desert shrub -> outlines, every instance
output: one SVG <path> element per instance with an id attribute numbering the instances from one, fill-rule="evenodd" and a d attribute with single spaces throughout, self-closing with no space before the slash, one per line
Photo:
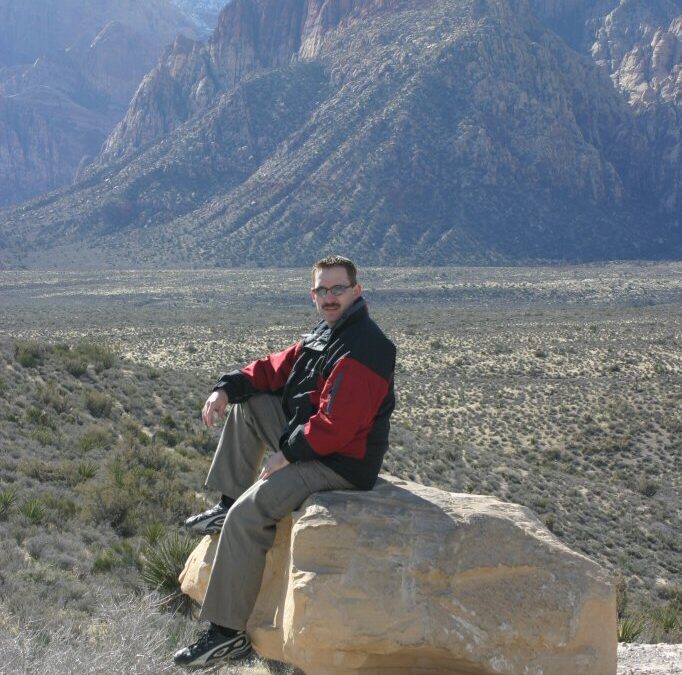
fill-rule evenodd
<path id="1" fill-rule="evenodd" d="M 187 443 L 202 453 L 209 453 L 215 451 L 216 442 L 213 436 L 205 430 L 203 428 L 202 430 L 187 437 Z"/>
<path id="2" fill-rule="evenodd" d="M 37 426 L 48 428 L 54 430 L 56 429 L 56 423 L 50 413 L 37 407 L 33 406 L 26 411 L 26 417 L 28 421 Z"/>
<path id="3" fill-rule="evenodd" d="M 74 377 L 79 378 L 87 372 L 87 364 L 84 360 L 74 356 L 65 359 L 65 367 L 68 373 Z"/>
<path id="4" fill-rule="evenodd" d="M 644 496 L 648 497 L 652 497 L 659 491 L 660 485 L 655 481 L 648 479 L 641 479 L 639 482 L 637 487 L 639 492 Z"/>
<path id="5" fill-rule="evenodd" d="M 46 513 L 45 507 L 42 501 L 37 498 L 30 498 L 25 501 L 22 504 L 19 508 L 20 513 L 26 517 L 32 524 L 40 524 L 45 517 Z"/>
<path id="6" fill-rule="evenodd" d="M 74 350 L 74 355 L 87 363 L 91 363 L 94 367 L 96 372 L 99 373 L 105 370 L 112 368 L 116 362 L 116 356 L 113 351 L 104 344 L 99 342 L 95 342 L 81 341 Z"/>
<path id="7" fill-rule="evenodd" d="M 93 522 L 97 524 L 108 524 L 119 536 L 130 536 L 136 533 L 136 510 L 141 498 L 139 492 L 134 491 L 131 486 L 126 486 L 123 480 L 117 481 L 115 476 L 113 482 L 106 484 L 97 483 L 90 481 L 84 484 L 82 518 L 87 522 Z"/>
<path id="8" fill-rule="evenodd" d="M 630 643 L 635 641 L 645 630 L 647 625 L 644 617 L 638 615 L 634 616 L 626 616 L 619 619 L 617 627 L 618 633 L 618 642 L 625 643 Z"/>
<path id="9" fill-rule="evenodd" d="M 169 415 L 165 415 L 161 420 L 161 424 L 167 428 L 170 429 L 175 429 L 177 428 L 177 424 L 173 418 L 173 417 Z"/>
<path id="10" fill-rule="evenodd" d="M 89 428 L 80 438 L 78 442 L 81 450 L 85 452 L 89 451 L 95 448 L 108 448 L 112 442 L 112 436 L 108 429 L 99 425 L 94 425 Z"/>
<path id="11" fill-rule="evenodd" d="M 124 540 L 115 543 L 110 547 L 99 552 L 93 562 L 93 571 L 98 573 L 107 572 L 116 567 L 131 567 L 141 568 L 141 558 L 139 553 L 129 541 Z"/>
<path id="12" fill-rule="evenodd" d="M 106 549 L 99 552 L 93 562 L 92 569 L 94 573 L 103 573 L 108 572 L 116 566 L 116 559 L 111 549 Z"/>
<path id="13" fill-rule="evenodd" d="M 112 404 L 112 399 L 107 395 L 92 389 L 85 394 L 85 406 L 90 413 L 95 417 L 99 418 L 103 417 L 107 417 L 111 414 Z"/>
<path id="14" fill-rule="evenodd" d="M 41 429 L 36 429 L 31 432 L 31 436 L 43 446 L 58 446 L 60 443 L 60 436 L 54 430 L 46 428 L 39 428 Z"/>
<path id="15" fill-rule="evenodd" d="M 682 610 L 672 602 L 662 607 L 658 607 L 653 610 L 651 614 L 654 624 L 667 633 L 672 633 L 679 630 L 682 626 Z"/>
<path id="16" fill-rule="evenodd" d="M 42 500 L 47 512 L 46 517 L 49 521 L 61 527 L 67 521 L 74 517 L 77 511 L 76 503 L 72 499 L 47 493 L 42 498 Z"/>
<path id="17" fill-rule="evenodd" d="M 22 367 L 33 368 L 43 362 L 45 354 L 45 347 L 33 339 L 24 341 L 16 341 L 14 350 L 15 358 Z"/>
<path id="18" fill-rule="evenodd" d="M 39 386 L 36 392 L 36 399 L 45 406 L 50 406 L 59 414 L 66 412 L 69 408 L 68 400 L 63 393 L 59 391 L 53 382 L 51 381 L 44 385 Z"/>
<path id="19" fill-rule="evenodd" d="M 159 429 L 155 434 L 155 439 L 164 444 L 170 447 L 175 447 L 178 442 L 178 438 L 177 434 L 172 431 L 164 429 Z"/>
<path id="20" fill-rule="evenodd" d="M 109 524 L 119 535 L 128 536 L 135 534 L 149 521 L 172 522 L 190 510 L 194 505 L 193 498 L 183 487 L 176 476 L 177 466 L 164 451 L 158 448 L 134 446 L 117 449 L 106 464 L 106 471 L 100 471 L 95 479 L 79 485 L 77 489 L 83 498 L 82 517 L 87 521 Z"/>
<path id="21" fill-rule="evenodd" d="M 0 492 L 0 520 L 4 520 L 7 516 L 9 512 L 14 504 L 16 500 L 16 491 L 13 489 L 7 489 Z"/>

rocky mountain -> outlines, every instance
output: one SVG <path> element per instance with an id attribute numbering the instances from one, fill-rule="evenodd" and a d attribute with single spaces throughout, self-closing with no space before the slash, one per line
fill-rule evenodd
<path id="1" fill-rule="evenodd" d="M 191 18 L 198 30 L 201 37 L 208 37 L 212 32 L 215 27 L 217 19 L 222 9 L 230 0 L 173 0 L 174 4 L 187 16 Z"/>
<path id="2" fill-rule="evenodd" d="M 649 56 L 631 30 L 617 27 L 635 22 L 641 36 L 653 36 L 643 26 L 636 6 L 651 5 L 650 16 L 669 19 L 679 4 L 662 0 L 633 3 L 571 1 L 457 0 L 234 0 L 222 10 L 216 29 L 206 43 L 179 37 L 144 80 L 100 156 L 75 186 L 5 213 L 1 218 L 3 264 L 50 265 L 281 264 L 305 264 L 325 250 L 341 249 L 368 263 L 484 263 L 513 261 L 678 256 L 682 253 L 680 226 L 679 97 L 674 94 L 680 59 L 670 38 L 662 34 Z M 634 104 L 624 64 L 637 46 L 651 101 Z M 677 39 L 675 18 L 667 23 L 666 33 Z M 664 64 L 655 77 L 648 64 Z"/>
<path id="3" fill-rule="evenodd" d="M 72 182 L 79 166 L 98 154 L 105 139 L 122 116 L 143 76 L 157 61 L 164 48 L 180 31 L 193 37 L 196 33 L 193 24 L 168 0 L 128 0 L 112 3 L 101 0 L 44 0 L 28 3 L 15 0 L 0 0 L 0 205 L 9 204 Z"/>

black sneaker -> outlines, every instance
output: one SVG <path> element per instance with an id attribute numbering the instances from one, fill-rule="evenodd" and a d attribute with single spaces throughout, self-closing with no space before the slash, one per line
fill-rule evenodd
<path id="1" fill-rule="evenodd" d="M 227 636 L 211 625 L 199 638 L 196 642 L 176 652 L 174 656 L 174 661 L 176 665 L 192 668 L 199 667 L 209 667 L 224 661 L 237 660 L 248 656 L 251 651 L 251 642 L 247 634 L 243 630 Z"/>
<path id="2" fill-rule="evenodd" d="M 203 535 L 216 533 L 220 532 L 224 523 L 229 507 L 222 501 L 209 509 L 199 514 L 191 516 L 185 520 L 184 525 L 195 533 Z"/>

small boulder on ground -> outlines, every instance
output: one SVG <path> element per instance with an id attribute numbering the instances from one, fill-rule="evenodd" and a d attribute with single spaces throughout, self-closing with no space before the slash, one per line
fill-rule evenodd
<path id="1" fill-rule="evenodd" d="M 569 549 L 550 533 L 529 509 L 486 496 L 452 493 L 383 475 L 371 492 L 329 492 L 312 495 L 293 515 L 279 523 L 275 545 L 269 553 L 261 590 L 248 626 L 256 651 L 263 657 L 293 664 L 309 675 L 337 675 L 348 673 L 448 673 L 452 675 L 615 675 L 617 647 L 615 591 L 608 574 L 592 560 Z M 201 603 L 215 552 L 215 537 L 205 537 L 190 558 L 181 577 L 183 591 Z"/>

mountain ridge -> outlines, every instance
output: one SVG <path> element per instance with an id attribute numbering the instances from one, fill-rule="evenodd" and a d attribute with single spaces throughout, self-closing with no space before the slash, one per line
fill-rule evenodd
<path id="1" fill-rule="evenodd" d="M 526 3 L 509 0 L 418 3 L 374 0 L 324 4 L 313 0 L 235 0 L 224 9 L 208 45 L 179 38 L 142 83 L 124 121 L 109 138 L 107 151 L 85 172 L 81 185 L 6 213 L 1 228 L 8 242 L 11 229 L 15 250 L 2 256 L 2 265 L 96 259 L 99 265 L 188 265 L 298 264 L 331 249 L 368 252 L 372 263 L 496 263 L 680 256 L 675 207 L 680 187 L 675 181 L 674 144 L 667 163 L 656 163 L 649 129 L 601 68 L 566 45 L 533 14 Z M 248 91 L 259 92 L 244 121 L 232 117 L 232 142 L 225 148 L 210 142 L 219 126 L 222 96 L 234 99 L 224 112 Z M 308 117 L 287 119 L 286 107 L 269 88 L 274 82 L 300 93 Z M 227 147 L 235 154 L 229 161 L 242 166 L 239 183 L 225 173 Z M 655 171 L 669 191 L 666 223 L 656 185 Z M 59 247 L 22 255 L 22 241 L 31 240 Z M 280 135 L 273 119 L 258 106 L 282 106 L 278 120 L 289 135 Z M 249 124 L 258 128 L 270 155 L 256 152 Z M 309 64 L 327 82 L 311 89 L 306 83 Z M 141 105 L 146 96 L 168 117 L 160 120 L 153 105 Z M 275 11 L 279 23 L 262 22 Z"/>

